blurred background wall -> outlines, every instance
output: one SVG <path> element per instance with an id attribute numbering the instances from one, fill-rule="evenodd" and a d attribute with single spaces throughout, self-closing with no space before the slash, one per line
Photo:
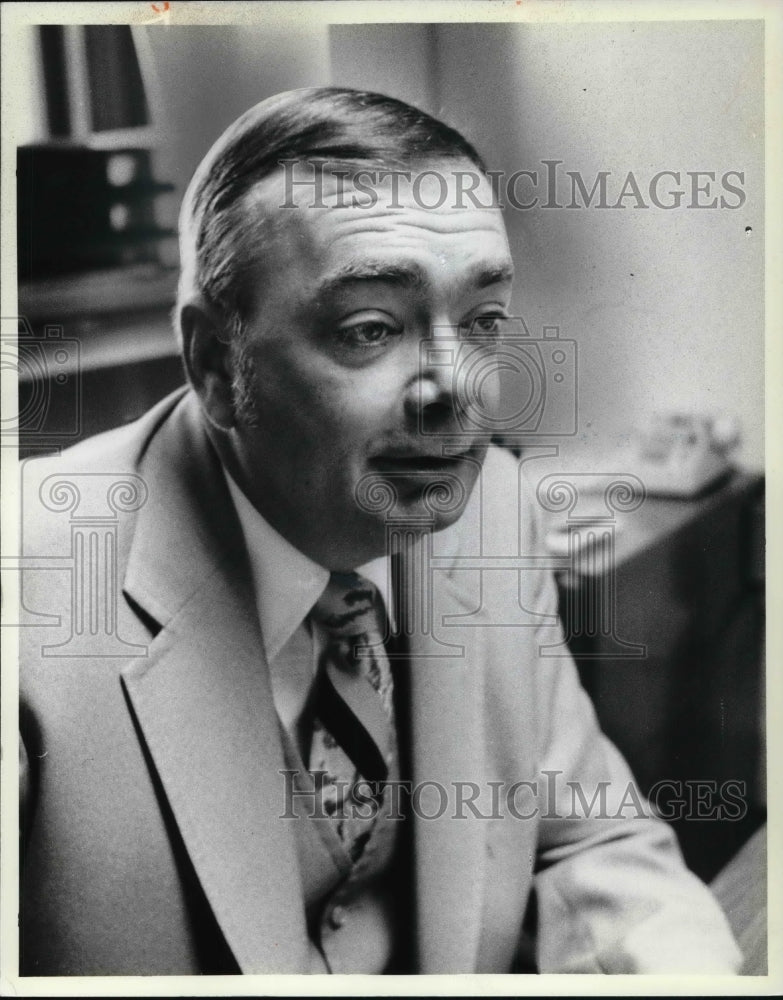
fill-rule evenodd
<path id="1" fill-rule="evenodd" d="M 545 171 L 542 160 L 563 160 L 560 171 L 580 171 L 589 189 L 599 170 L 611 171 L 609 203 L 613 203 L 628 172 L 632 170 L 649 205 L 645 184 L 659 171 L 744 171 L 747 200 L 739 209 L 636 209 L 628 198 L 623 209 L 506 209 L 506 221 L 517 268 L 515 305 L 535 334 L 544 323 L 561 326 L 561 336 L 575 338 L 579 351 L 579 436 L 569 445 L 595 450 L 624 441 L 629 427 L 657 408 L 730 412 L 739 418 L 744 432 L 743 462 L 756 468 L 763 464 L 763 31 L 759 22 L 663 23 L 634 24 L 408 26 L 398 38 L 395 26 L 342 26 L 331 29 L 333 80 L 349 86 L 379 86 L 448 119 L 472 138 L 493 169 Z M 569 204 L 570 184 L 564 175 L 560 203 Z M 400 59 L 400 53 L 417 55 L 415 68 Z M 520 186 L 520 201 L 526 201 L 531 187 Z"/>

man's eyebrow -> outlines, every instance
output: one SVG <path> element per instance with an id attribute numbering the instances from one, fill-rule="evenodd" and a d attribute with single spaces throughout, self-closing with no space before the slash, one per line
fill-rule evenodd
<path id="1" fill-rule="evenodd" d="M 362 259 L 345 265 L 327 276 L 318 284 L 318 297 L 324 297 L 339 291 L 344 287 L 355 283 L 377 281 L 393 284 L 406 288 L 424 288 L 429 283 L 426 275 L 417 263 L 393 264 L 387 261 Z M 514 267 L 510 261 L 502 260 L 496 263 L 488 264 L 484 262 L 478 264 L 468 272 L 464 283 L 480 290 L 495 284 L 510 283 L 514 276 Z"/>
<path id="2" fill-rule="evenodd" d="M 360 282 L 379 281 L 397 285 L 407 288 L 418 288 L 426 285 L 427 281 L 423 271 L 416 264 L 392 264 L 388 261 L 363 259 L 345 265 L 325 277 L 319 284 L 318 289 L 319 297 L 340 291 L 343 287 Z"/>
<path id="3" fill-rule="evenodd" d="M 474 285 L 478 288 L 484 288 L 495 284 L 508 283 L 512 282 L 514 277 L 514 268 L 512 263 L 504 261 L 495 265 L 488 266 L 484 264 L 478 266 L 468 279 L 468 282 Z"/>

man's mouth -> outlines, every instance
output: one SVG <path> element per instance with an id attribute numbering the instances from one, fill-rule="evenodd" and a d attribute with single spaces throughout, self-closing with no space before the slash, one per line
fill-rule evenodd
<path id="1" fill-rule="evenodd" d="M 444 455 L 442 445 L 439 451 L 393 446 L 373 456 L 368 463 L 370 475 L 363 478 L 364 487 L 372 492 L 371 482 L 385 481 L 392 490 L 397 503 L 403 506 L 394 508 L 400 515 L 412 503 L 418 508 L 422 501 L 432 515 L 453 514 L 462 509 L 474 483 L 487 448 L 481 443 L 475 443 L 467 448 L 456 446 L 453 454 Z M 368 494 L 367 501 L 371 507 L 379 499 Z M 380 499 L 385 496 L 381 490 Z"/>
<path id="2" fill-rule="evenodd" d="M 423 453 L 419 451 L 393 451 L 375 456 L 370 463 L 373 469 L 380 473 L 403 475 L 409 473 L 436 475 L 440 473 L 456 473 L 463 462 L 479 460 L 480 448 L 477 444 L 452 455 L 444 455 L 440 453 Z"/>

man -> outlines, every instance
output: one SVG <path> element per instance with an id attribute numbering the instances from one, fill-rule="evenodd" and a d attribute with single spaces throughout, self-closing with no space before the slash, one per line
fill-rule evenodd
<path id="1" fill-rule="evenodd" d="M 567 655 L 545 656 L 561 642 L 553 581 L 534 557 L 542 548 L 536 500 L 512 456 L 489 446 L 485 414 L 498 402 L 488 371 L 507 327 L 513 260 L 480 156 L 458 133 L 407 105 L 381 96 L 333 88 L 285 93 L 248 111 L 219 139 L 197 171 L 183 202 L 178 326 L 189 383 L 137 423 L 25 468 L 25 553 L 76 562 L 73 578 L 49 568 L 26 574 L 25 608 L 48 619 L 22 632 L 23 735 L 29 763 L 21 917 L 22 970 L 29 974 L 180 974 L 210 972 L 507 972 L 520 967 L 529 930 L 540 971 L 727 972 L 737 969 L 738 952 L 716 903 L 683 865 L 670 829 L 645 812 L 624 762 L 602 736 Z M 526 571 L 493 569 L 492 557 L 531 555 Z M 115 608 L 108 597 L 115 574 L 123 589 Z M 483 571 L 464 562 L 481 555 Z"/>

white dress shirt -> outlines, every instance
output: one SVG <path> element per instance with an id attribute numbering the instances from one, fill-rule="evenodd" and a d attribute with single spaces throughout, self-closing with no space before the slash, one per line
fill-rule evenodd
<path id="1" fill-rule="evenodd" d="M 281 536 L 255 508 L 224 468 L 228 486 L 241 526 L 252 572 L 256 604 L 264 647 L 269 667 L 274 704 L 281 722 L 293 734 L 314 680 L 324 639 L 319 630 L 313 630 L 308 616 L 329 582 L 330 572 L 310 559 Z M 390 558 L 382 556 L 355 569 L 378 588 L 386 608 L 390 608 Z"/>

